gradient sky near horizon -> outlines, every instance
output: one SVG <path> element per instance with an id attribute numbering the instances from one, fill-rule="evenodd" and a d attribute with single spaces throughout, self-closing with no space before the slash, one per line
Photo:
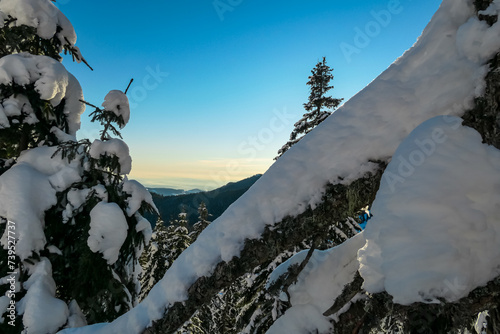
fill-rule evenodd
<path id="1" fill-rule="evenodd" d="M 295 0 L 218 0 L 146 1 L 142 3 L 126 0 L 87 1 L 59 0 L 56 4 L 72 23 L 78 35 L 77 44 L 94 71 L 65 59 L 63 63 L 79 80 L 87 101 L 100 106 L 108 91 L 114 89 L 125 90 L 130 79 L 135 78 L 128 95 L 132 107 L 131 121 L 121 133 L 129 146 L 133 162 L 131 177 L 148 186 L 212 189 L 231 181 L 236 181 L 267 170 L 272 163 L 278 149 L 287 141 L 294 124 L 304 113 L 303 106 L 309 94 L 306 82 L 312 68 L 324 55 L 334 74 L 332 96 L 347 100 L 374 79 L 414 43 L 439 6 L 439 0 L 363 0 L 357 1 Z M 89 122 L 88 114 L 93 110 L 87 108 L 77 137 L 94 139 L 98 136 L 99 126 Z"/>

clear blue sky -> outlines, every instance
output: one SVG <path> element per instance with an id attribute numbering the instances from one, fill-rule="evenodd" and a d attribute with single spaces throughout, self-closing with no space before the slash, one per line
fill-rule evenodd
<path id="1" fill-rule="evenodd" d="M 272 163 L 277 151 L 287 140 L 295 122 L 304 112 L 302 106 L 309 94 L 306 84 L 310 71 L 324 55 L 334 72 L 332 96 L 348 99 L 370 82 L 413 44 L 440 4 L 438 0 L 362 0 L 356 1 L 296 0 L 223 0 L 143 1 L 116 0 L 96 1 L 59 0 L 56 4 L 72 22 L 78 35 L 77 44 L 94 71 L 65 59 L 63 64 L 80 80 L 86 101 L 99 105 L 108 91 L 114 89 L 124 90 L 131 78 L 136 79 L 128 93 L 133 108 L 130 122 L 122 133 L 131 151 L 133 166 L 131 176 L 146 185 L 182 188 L 212 188 L 265 171 Z M 89 110 L 83 116 L 79 138 L 97 138 L 99 127 L 88 122 Z"/>

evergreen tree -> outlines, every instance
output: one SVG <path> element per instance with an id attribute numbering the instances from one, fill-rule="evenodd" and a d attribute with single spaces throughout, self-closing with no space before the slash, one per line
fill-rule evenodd
<path id="1" fill-rule="evenodd" d="M 1 314 L 0 333 L 18 333 L 27 328 L 51 334 L 62 328 L 113 320 L 133 307 L 137 301 L 139 265 L 138 259 L 151 234 L 151 227 L 141 214 L 154 208 L 151 197 L 145 188 L 137 182 L 126 179 L 131 167 L 127 144 L 114 136 L 120 137 L 119 129 L 127 124 L 129 112 L 128 99 L 122 91 L 111 91 L 106 97 L 102 108 L 93 106 L 92 121 L 99 121 L 103 126 L 100 139 L 91 143 L 88 139 L 77 141 L 75 135 L 80 126 L 80 116 L 85 108 L 82 91 L 78 81 L 60 64 L 62 51 L 71 53 L 76 61 L 84 60 L 75 44 L 76 35 L 68 19 L 48 0 L 0 1 L 0 147 L 0 235 L 2 235 L 0 251 L 0 277 L 15 276 L 15 294 L 4 296 L 12 287 L 4 280 L 0 281 L 0 293 L 3 305 L 7 297 L 17 303 L 17 313 Z M 7 252 L 7 246 L 16 243 L 15 251 Z M 12 226 L 16 227 L 12 235 L 9 231 Z"/>
<path id="2" fill-rule="evenodd" d="M 189 232 L 187 228 L 188 221 L 187 220 L 187 215 L 184 211 L 178 214 L 178 218 L 171 222 L 167 229 L 167 237 L 166 241 L 168 249 L 168 253 L 166 259 L 168 263 L 169 268 L 173 262 L 186 248 L 188 248 L 191 243 L 191 240 L 189 236 Z"/>
<path id="3" fill-rule="evenodd" d="M 168 255 L 167 232 L 167 228 L 161 219 L 158 219 L 152 234 L 151 241 L 147 248 L 145 250 L 140 259 L 141 266 L 143 271 L 140 277 L 141 289 L 139 299 L 143 300 L 155 284 L 162 278 L 169 266 L 169 264 L 166 260 Z"/>
<path id="4" fill-rule="evenodd" d="M 199 315 L 200 311 L 198 311 L 175 333 L 178 334 L 211 334 L 213 333 L 207 331 L 203 326 L 202 322 L 199 317 Z"/>
<path id="5" fill-rule="evenodd" d="M 143 254 L 141 258 L 142 274 L 140 279 L 141 285 L 140 300 L 144 299 L 155 284 L 162 279 L 165 273 L 175 260 L 191 243 L 187 227 L 187 217 L 185 212 L 181 212 L 175 220 L 171 222 L 169 226 L 165 226 L 162 220 L 158 219 L 149 245 Z"/>
<path id="6" fill-rule="evenodd" d="M 243 289 L 241 285 L 242 280 L 238 278 L 229 288 L 221 290 L 213 297 L 209 303 L 201 307 L 182 328 L 177 331 L 177 334 L 190 333 L 195 333 L 199 334 L 204 333 L 216 334 L 231 333 L 238 333 L 236 324 L 238 312 L 238 300 Z"/>
<path id="7" fill-rule="evenodd" d="M 191 239 L 191 242 L 193 242 L 197 239 L 199 235 L 210 223 L 208 220 L 209 214 L 206 206 L 204 202 L 202 201 L 198 207 L 199 219 L 193 226 L 193 228 L 189 235 Z"/>
<path id="8" fill-rule="evenodd" d="M 332 74 L 333 69 L 327 66 L 325 56 L 322 61 L 317 63 L 316 67 L 311 71 L 312 75 L 308 77 L 309 81 L 307 83 L 310 87 L 310 94 L 307 103 L 304 104 L 304 109 L 307 111 L 299 121 L 294 124 L 294 128 L 287 143 L 278 151 L 278 156 L 274 158 L 276 160 L 280 157 L 292 146 L 302 139 L 302 137 L 308 133 L 327 118 L 338 106 L 343 99 L 332 98 L 331 96 L 326 96 L 329 90 L 333 89 L 335 87 L 329 85 L 330 81 L 335 77 Z"/>

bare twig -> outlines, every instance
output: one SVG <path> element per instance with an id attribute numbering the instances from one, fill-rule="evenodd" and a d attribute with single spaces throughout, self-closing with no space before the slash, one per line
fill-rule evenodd
<path id="1" fill-rule="evenodd" d="M 127 94 L 128 90 L 129 89 L 131 85 L 134 80 L 133 78 L 132 78 L 129 83 L 125 91 L 124 90 L 124 94 Z"/>

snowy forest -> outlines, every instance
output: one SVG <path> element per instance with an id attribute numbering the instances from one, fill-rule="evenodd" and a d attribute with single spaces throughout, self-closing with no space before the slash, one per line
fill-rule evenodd
<path id="1" fill-rule="evenodd" d="M 340 106 L 342 99 L 330 97 L 332 71 L 324 58 L 318 62 L 307 82 L 311 93 L 303 116 L 267 172 L 219 217 L 212 221 L 204 202 L 199 204 L 197 223 L 189 230 L 184 211 L 169 222 L 149 222 L 144 216 L 158 211 L 148 190 L 139 182 L 129 179 L 132 158 L 120 132 L 131 119 L 127 89 L 109 91 L 103 101 L 86 101 L 80 83 L 61 63 L 63 54 L 70 55 L 74 61 L 90 67 L 76 43 L 76 33 L 67 17 L 49 0 L 0 0 L 0 281 L 0 333 L 50 334 L 231 333 L 303 334 L 312 333 L 500 333 L 500 58 L 500 0 L 444 0 L 416 43 L 364 89 Z M 84 110 L 101 127 L 100 138 L 76 140 Z"/>

